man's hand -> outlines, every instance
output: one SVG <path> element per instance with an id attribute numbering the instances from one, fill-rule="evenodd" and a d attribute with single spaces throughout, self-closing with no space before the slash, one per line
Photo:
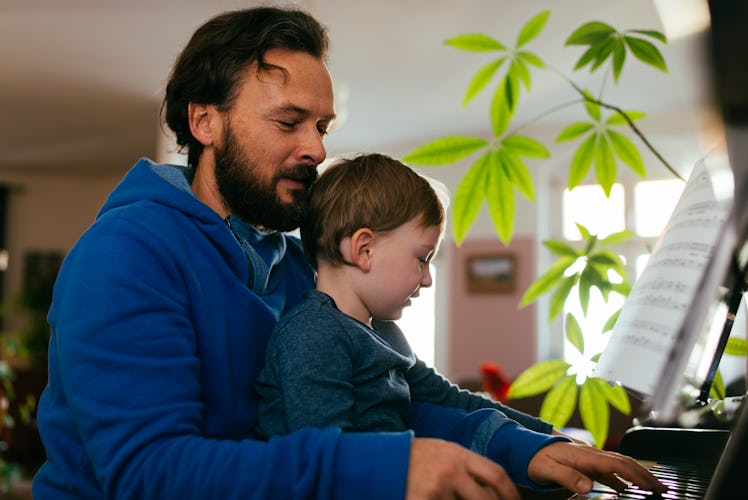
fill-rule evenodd
<path id="1" fill-rule="evenodd" d="M 530 479 L 540 484 L 556 483 L 569 490 L 578 493 L 587 493 L 591 490 L 593 481 L 597 481 L 620 491 L 628 486 L 621 478 L 633 483 L 643 489 L 656 492 L 663 492 L 668 489 L 654 477 L 647 469 L 631 458 L 614 452 L 603 451 L 591 446 L 564 442 L 555 442 L 539 450 L 531 460 L 528 466 L 528 475 Z"/>
<path id="2" fill-rule="evenodd" d="M 408 472 L 406 496 L 407 500 L 422 499 L 453 499 L 457 498 L 484 499 L 521 500 L 519 494 L 513 483 L 500 466 L 456 444 L 436 439 L 416 438 L 412 440 Z"/>

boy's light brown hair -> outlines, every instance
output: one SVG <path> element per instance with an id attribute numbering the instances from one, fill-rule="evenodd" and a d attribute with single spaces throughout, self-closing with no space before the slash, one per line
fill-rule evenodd
<path id="1" fill-rule="evenodd" d="M 340 242 L 362 228 L 368 228 L 377 234 L 391 231 L 416 218 L 423 227 L 443 226 L 445 221 L 445 209 L 436 192 L 428 180 L 397 160 L 381 154 L 364 154 L 351 159 L 339 160 L 324 171 L 309 191 L 308 205 L 300 228 L 303 248 L 314 268 L 318 267 L 319 260 L 337 264 L 347 264 L 339 249 Z"/>

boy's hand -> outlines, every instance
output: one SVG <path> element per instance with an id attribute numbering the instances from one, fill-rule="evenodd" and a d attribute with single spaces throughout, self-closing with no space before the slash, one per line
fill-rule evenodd
<path id="1" fill-rule="evenodd" d="M 528 475 L 530 479 L 540 484 L 556 483 L 569 490 L 578 493 L 587 493 L 591 491 L 593 481 L 597 481 L 620 491 L 628 486 L 621 478 L 649 491 L 660 492 L 667 491 L 667 487 L 658 481 L 647 469 L 630 457 L 613 452 L 603 451 L 589 445 L 564 442 L 554 442 L 538 451 L 528 464 Z"/>
<path id="2" fill-rule="evenodd" d="M 407 500 L 422 499 L 454 499 L 458 498 L 485 499 L 520 500 L 518 491 L 503 469 L 495 463 L 456 444 L 436 439 L 416 438 L 412 440 L 408 472 L 406 496 Z"/>

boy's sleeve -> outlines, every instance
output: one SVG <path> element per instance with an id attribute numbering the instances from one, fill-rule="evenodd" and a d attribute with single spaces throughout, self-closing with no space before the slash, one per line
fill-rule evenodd
<path id="1" fill-rule="evenodd" d="M 406 374 L 406 378 L 410 387 L 412 400 L 427 403 L 464 409 L 469 412 L 483 408 L 491 408 L 497 410 L 526 428 L 549 435 L 553 429 L 552 424 L 514 409 L 478 394 L 460 388 L 448 380 L 431 367 L 416 358 L 416 363 Z M 412 352 L 403 334 L 397 325 L 392 321 L 379 321 L 376 326 L 391 346 L 406 354 Z"/>

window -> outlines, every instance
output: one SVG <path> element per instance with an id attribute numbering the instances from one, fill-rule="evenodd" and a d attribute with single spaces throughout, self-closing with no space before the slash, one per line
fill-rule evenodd
<path id="1" fill-rule="evenodd" d="M 647 180 L 615 184 L 611 191 L 610 197 L 606 198 L 599 185 L 581 185 L 570 191 L 566 189 L 561 197 L 562 209 L 561 231 L 563 239 L 574 245 L 579 243 L 581 236 L 574 223 L 579 223 L 601 238 L 609 234 L 628 229 L 636 235 L 628 241 L 616 247 L 628 268 L 628 280 L 633 282 L 645 265 L 652 247 L 663 230 L 679 198 L 685 183 L 677 179 Z M 590 374 L 594 364 L 590 358 L 603 350 L 610 335 L 601 335 L 602 327 L 615 310 L 619 309 L 625 298 L 617 294 L 611 294 L 607 303 L 595 288 L 591 294 L 587 317 L 583 315 L 576 290 L 571 293 L 563 314 L 572 313 L 579 322 L 585 337 L 585 356 L 581 355 L 571 344 L 564 340 L 562 350 L 563 358 L 573 365 L 580 378 Z M 564 321 L 560 321 L 557 330 L 562 329 Z"/>
<path id="2" fill-rule="evenodd" d="M 419 297 L 413 300 L 410 306 L 405 308 L 401 319 L 396 322 L 403 332 L 415 354 L 429 366 L 434 366 L 435 352 L 435 291 L 437 282 L 436 267 L 431 263 L 432 286 L 427 288 L 421 288 Z"/>

